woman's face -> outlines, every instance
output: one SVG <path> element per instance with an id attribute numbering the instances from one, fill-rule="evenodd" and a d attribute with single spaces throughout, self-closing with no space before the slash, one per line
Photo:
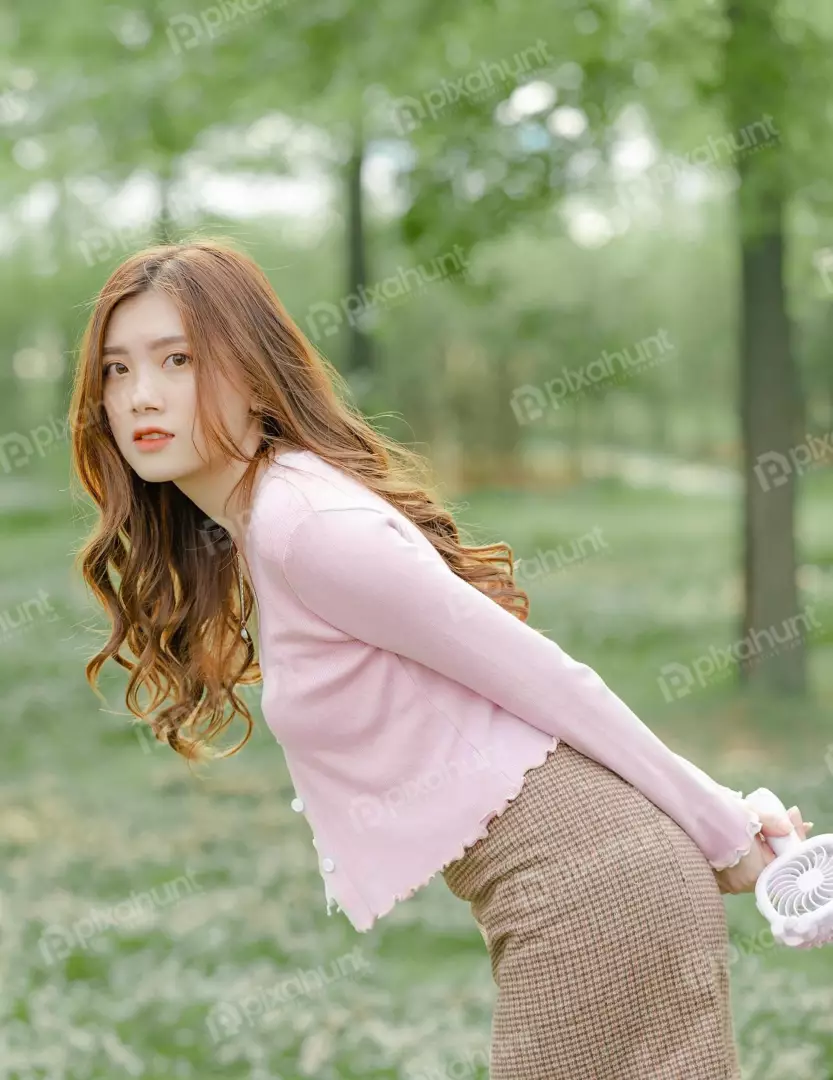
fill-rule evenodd
<path id="1" fill-rule="evenodd" d="M 149 482 L 175 481 L 209 472 L 219 463 L 211 462 L 196 412 L 197 396 L 196 372 L 191 350 L 176 306 L 165 293 L 152 289 L 120 302 L 110 315 L 105 335 L 103 355 L 103 405 L 117 445 L 130 467 L 141 477 Z M 253 419 L 248 412 L 250 401 L 224 379 L 221 398 L 224 419 L 236 444 L 242 447 L 251 435 Z M 139 438 L 143 429 L 156 428 L 168 434 L 161 438 Z"/>

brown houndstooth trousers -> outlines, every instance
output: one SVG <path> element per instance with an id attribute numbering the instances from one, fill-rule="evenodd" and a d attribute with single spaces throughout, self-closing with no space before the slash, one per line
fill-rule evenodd
<path id="1" fill-rule="evenodd" d="M 708 862 L 685 832 L 631 784 L 562 741 L 540 766 L 528 771 L 521 793 L 488 826 L 488 833 L 442 872 L 451 892 L 468 902 L 486 943 L 498 992 L 492 1023 L 490 1080 L 741 1080 L 729 997 L 729 945 L 723 898 Z"/>

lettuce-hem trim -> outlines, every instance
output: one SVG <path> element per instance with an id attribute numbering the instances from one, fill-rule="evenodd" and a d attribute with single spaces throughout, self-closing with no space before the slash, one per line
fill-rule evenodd
<path id="1" fill-rule="evenodd" d="M 710 862 L 711 868 L 718 872 L 737 866 L 744 857 L 749 854 L 753 847 L 755 838 L 761 831 L 763 827 L 762 823 L 756 815 L 754 819 L 747 821 L 746 827 L 749 840 L 749 844 L 744 848 L 736 848 L 734 861 L 722 863 Z"/>
<path id="2" fill-rule="evenodd" d="M 489 824 L 503 814 L 508 807 L 520 794 L 524 787 L 529 773 L 545 764 L 551 754 L 555 752 L 561 739 L 557 737 L 552 737 L 552 743 L 545 748 L 544 756 L 524 769 L 518 789 L 505 798 L 497 808 L 488 812 L 488 817 L 481 821 L 481 828 L 478 833 L 464 840 L 456 852 L 426 878 L 408 889 L 405 893 L 396 893 L 387 905 L 371 915 L 371 920 L 367 926 L 355 928 L 361 933 L 365 933 L 372 929 L 376 922 L 390 913 L 396 905 L 409 899 L 426 886 L 440 873 L 465 854 L 467 850 L 480 840 L 487 837 Z M 339 905 L 339 910 L 349 917 Z"/>

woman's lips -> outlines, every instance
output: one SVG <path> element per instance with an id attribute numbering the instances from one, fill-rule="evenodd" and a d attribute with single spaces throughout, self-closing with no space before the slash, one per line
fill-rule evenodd
<path id="1" fill-rule="evenodd" d="M 153 435 L 151 436 L 143 436 L 133 441 L 134 445 L 142 452 L 151 452 L 161 450 L 173 440 L 174 435 Z"/>

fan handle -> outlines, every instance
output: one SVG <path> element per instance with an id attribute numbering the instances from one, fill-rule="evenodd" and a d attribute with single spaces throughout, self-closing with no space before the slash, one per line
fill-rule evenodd
<path id="1" fill-rule="evenodd" d="M 789 820 L 787 811 L 780 799 L 770 790 L 763 787 L 759 787 L 745 797 L 744 801 L 750 804 L 756 812 L 779 815 Z M 801 839 L 793 825 L 790 833 L 784 836 L 767 836 L 766 841 L 778 857 L 793 850 L 802 843 Z"/>

